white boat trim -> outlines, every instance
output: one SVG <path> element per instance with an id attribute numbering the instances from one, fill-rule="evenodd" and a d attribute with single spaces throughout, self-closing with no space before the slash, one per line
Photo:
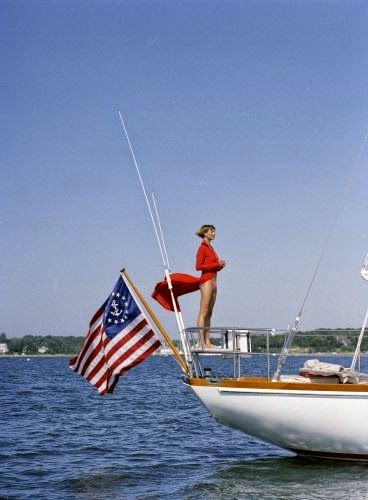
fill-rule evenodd
<path id="1" fill-rule="evenodd" d="M 368 398 L 368 393 L 351 391 L 336 391 L 306 390 L 300 390 L 278 389 L 267 389 L 245 388 L 216 387 L 215 387 L 220 393 L 244 394 L 257 393 L 260 395 L 280 395 L 301 396 L 299 395 L 316 397 L 317 396 L 337 397 L 335 396 L 344 397 L 350 397 L 359 396 L 359 398 Z"/>

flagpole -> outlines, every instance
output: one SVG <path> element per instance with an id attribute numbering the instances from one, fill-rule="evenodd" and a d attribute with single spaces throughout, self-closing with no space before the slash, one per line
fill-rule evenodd
<path id="1" fill-rule="evenodd" d="M 185 374 L 189 375 L 189 369 L 186 363 L 180 354 L 169 335 L 165 331 L 163 327 L 155 315 L 152 310 L 143 297 L 126 272 L 124 267 L 120 272 L 123 278 L 127 280 L 127 281 L 153 321 L 163 337 L 172 350 L 175 357 L 182 369 Z"/>

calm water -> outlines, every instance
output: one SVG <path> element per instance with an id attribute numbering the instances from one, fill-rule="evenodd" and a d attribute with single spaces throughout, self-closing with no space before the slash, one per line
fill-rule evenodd
<path id="1" fill-rule="evenodd" d="M 0 358 L 1 393 L 0 440 L 0 498 L 65 499 L 173 498 L 286 499 L 327 499 L 368 498 L 368 465 L 301 459 L 287 452 L 217 424 L 180 380 L 180 372 L 172 358 L 153 357 L 134 369 L 120 381 L 114 395 L 100 398 L 88 383 L 68 369 L 66 358 L 32 358 L 28 361 L 24 358 Z M 298 358 L 295 362 L 299 365 L 305 360 Z"/>

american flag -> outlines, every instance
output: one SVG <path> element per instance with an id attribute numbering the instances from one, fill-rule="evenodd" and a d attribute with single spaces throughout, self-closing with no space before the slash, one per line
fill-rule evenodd
<path id="1" fill-rule="evenodd" d="M 101 396 L 107 393 L 112 393 L 121 375 L 151 355 L 161 344 L 157 336 L 152 330 L 145 316 L 134 299 L 123 277 L 120 276 L 110 296 L 95 314 L 90 322 L 89 328 L 81 352 L 75 357 L 69 361 L 70 368 L 82 376 L 93 385 Z"/>

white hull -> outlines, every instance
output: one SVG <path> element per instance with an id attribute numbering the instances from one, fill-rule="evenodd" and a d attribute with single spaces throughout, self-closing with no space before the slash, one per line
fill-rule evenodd
<path id="1" fill-rule="evenodd" d="M 278 387 L 272 388 L 272 383 L 268 383 L 266 388 L 242 387 L 224 387 L 217 385 L 196 384 L 190 383 L 191 388 L 216 420 L 224 425 L 238 429 L 248 434 L 300 454 L 309 454 L 334 458 L 362 460 L 368 460 L 368 392 L 354 392 L 354 386 L 350 386 L 350 390 L 334 391 L 330 385 L 328 390 L 315 390 L 301 386 L 300 390 L 294 386 L 293 390 Z"/>

